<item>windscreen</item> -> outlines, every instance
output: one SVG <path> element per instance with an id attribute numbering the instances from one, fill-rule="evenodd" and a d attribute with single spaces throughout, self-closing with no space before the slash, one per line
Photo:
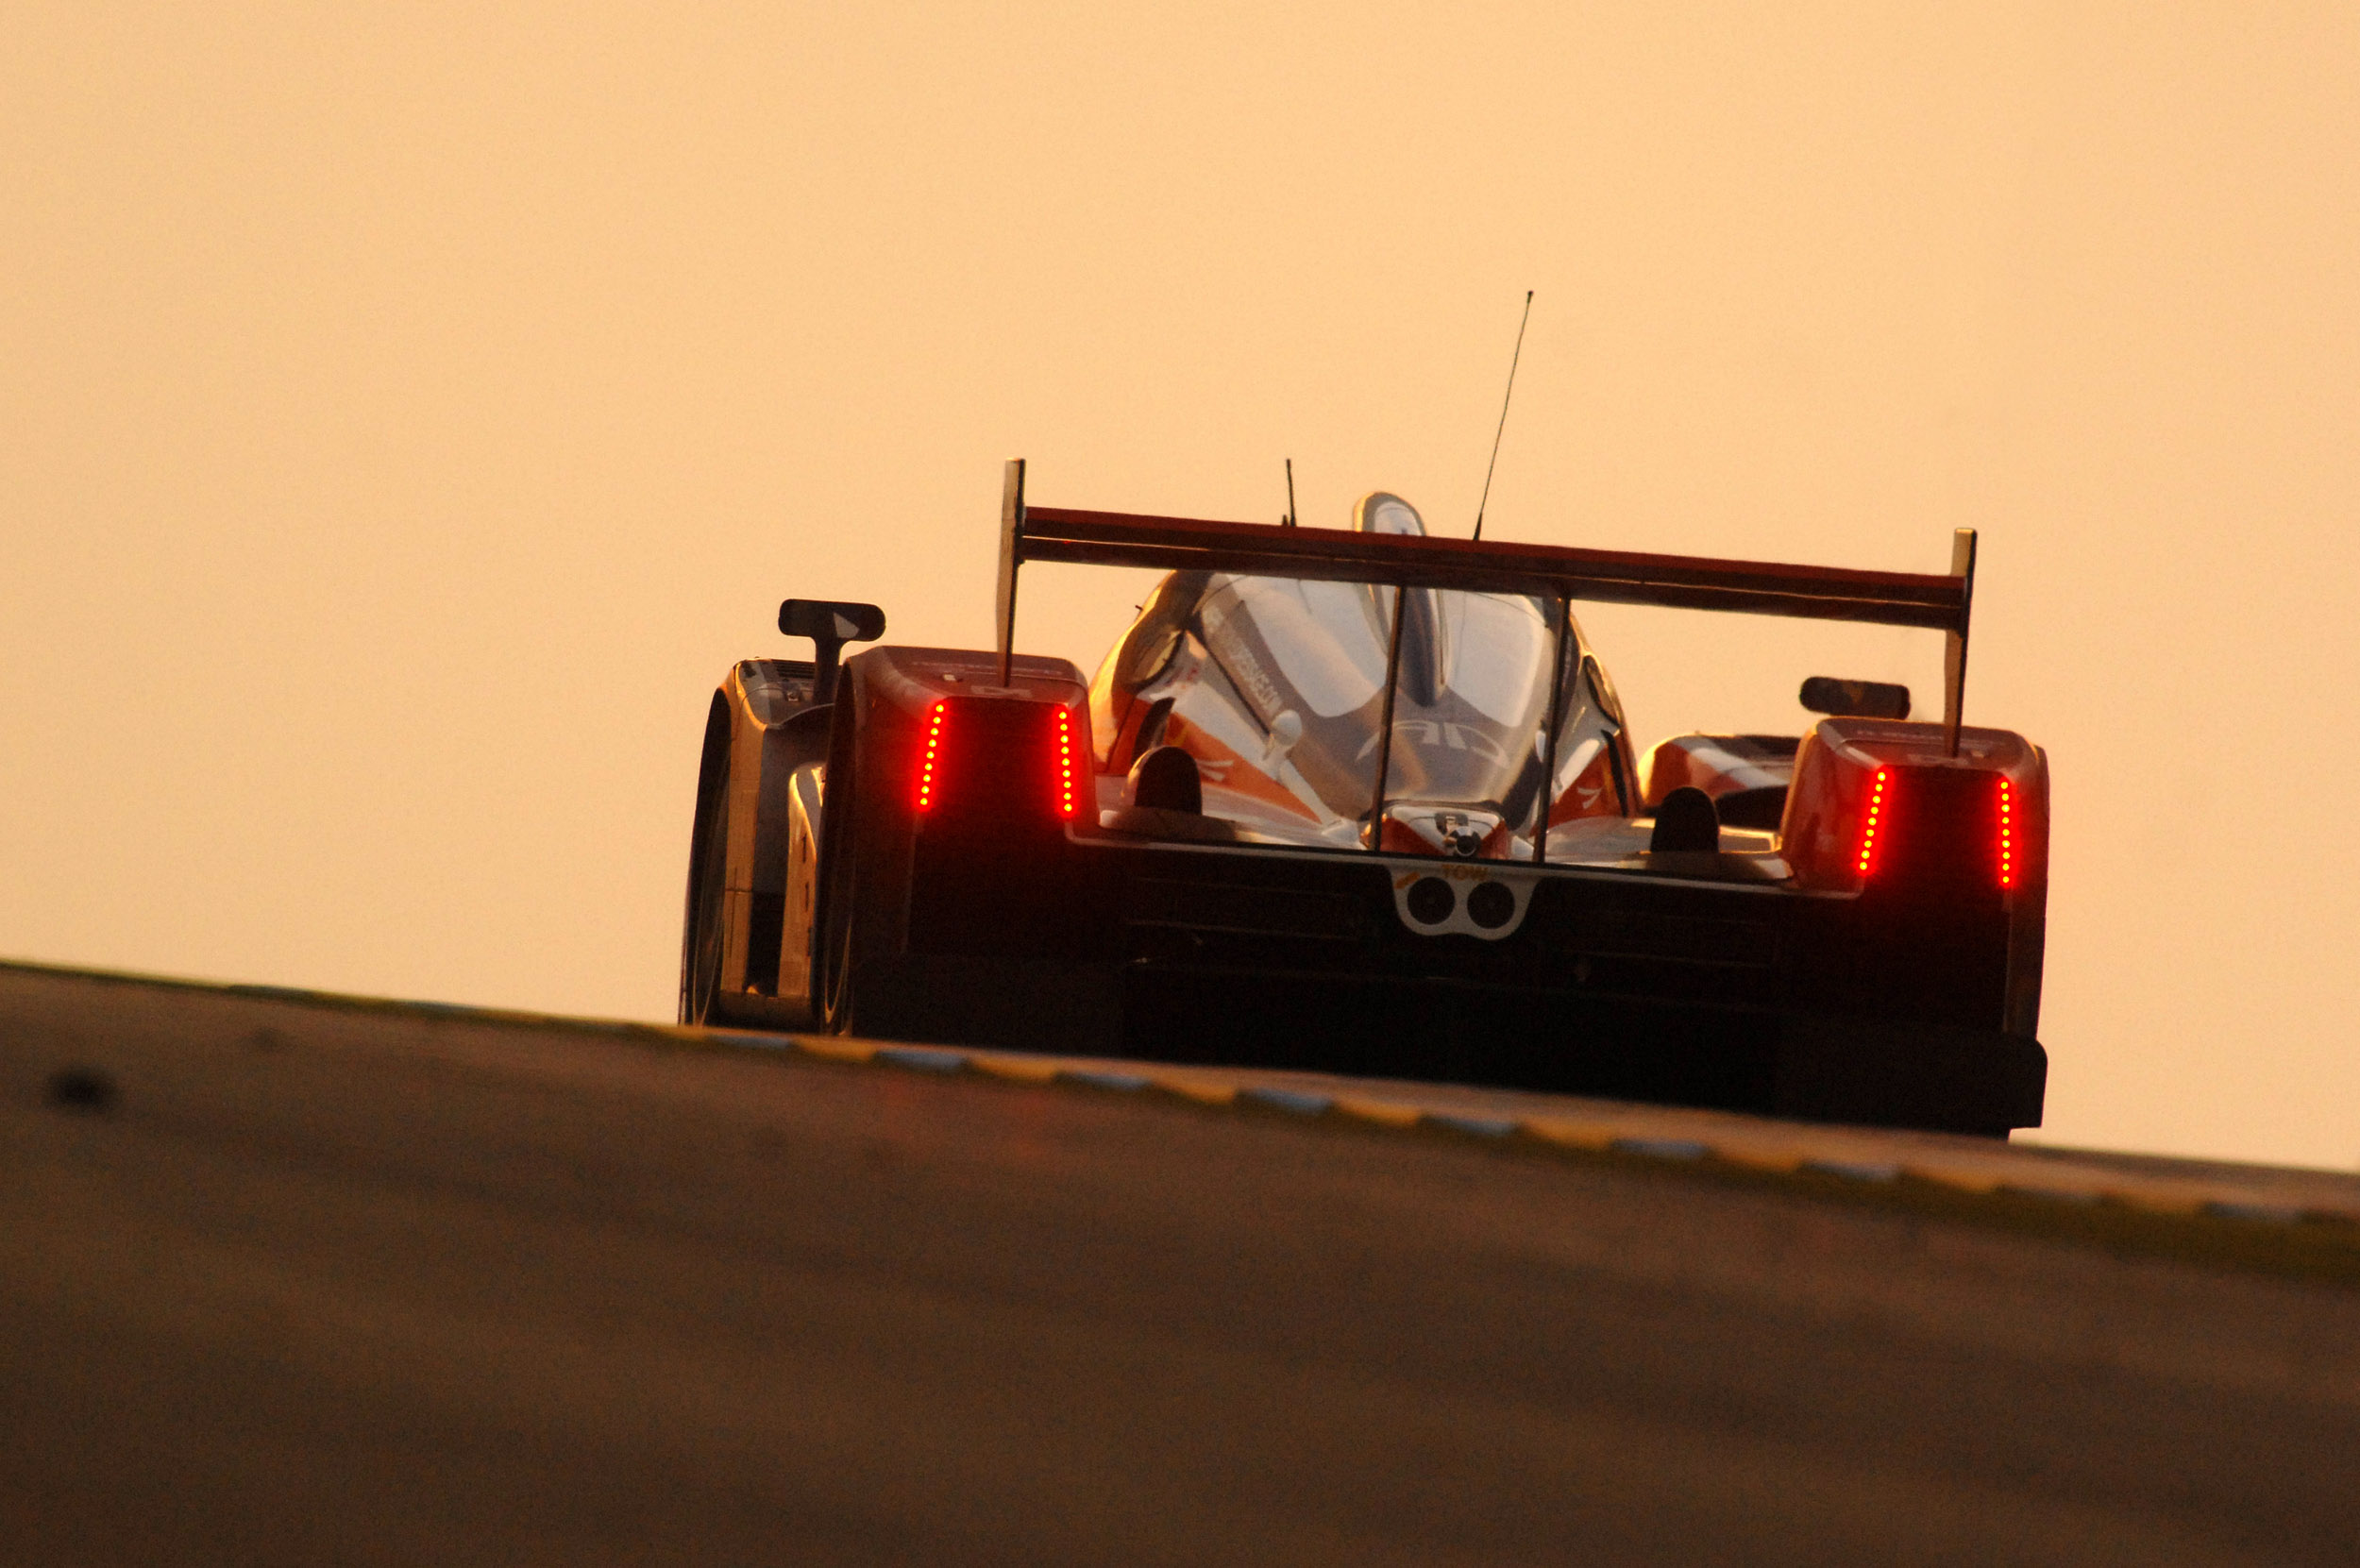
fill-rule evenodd
<path id="1" fill-rule="evenodd" d="M 1505 805 L 1520 774 L 1539 765 L 1542 717 L 1549 694 L 1553 635 L 1542 602 L 1531 598 L 1410 588 L 1402 608 L 1402 638 L 1387 784 L 1388 800 Z M 1374 590 L 1379 614 L 1391 618 L 1397 589 Z"/>
<path id="2" fill-rule="evenodd" d="M 1368 818 L 1376 791 L 1389 638 L 1399 589 L 1356 583 L 1214 576 L 1206 585 L 1180 655 L 1142 697 L 1172 700 L 1172 738 L 1209 762 L 1208 778 L 1236 787 L 1245 767 L 1284 784 L 1320 818 L 1358 822 Z M 1536 805 L 1556 638 L 1546 603 L 1531 597 L 1412 588 L 1402 606 L 1402 643 L 1385 791 L 1388 801 L 1485 807 L 1508 815 L 1520 832 Z M 1583 707 L 1578 675 L 1567 681 L 1568 711 Z"/>
<path id="3" fill-rule="evenodd" d="M 1618 727 L 1574 629 L 1560 649 L 1555 602 L 1537 596 L 1256 576 L 1178 573 L 1165 582 L 1102 672 L 1095 702 L 1110 744 L 1122 727 L 1112 699 L 1126 686 L 1134 723 L 1124 759 L 1159 743 L 1178 745 L 1196 757 L 1207 790 L 1205 811 L 1287 839 L 1362 846 L 1378 803 L 1380 765 L 1387 821 L 1377 838 L 1397 850 L 1492 856 L 1526 853 L 1545 799 L 1557 804 L 1552 818 L 1627 810 L 1622 790 L 1597 787 L 1609 776 L 1604 756 Z M 1364 501 L 1356 524 L 1370 531 L 1414 531 L 1418 521 L 1407 504 L 1381 494 Z M 1542 789 L 1552 685 L 1562 692 L 1556 740 L 1557 788 Z M 1389 649 L 1399 622 L 1389 733 L 1386 727 Z"/>

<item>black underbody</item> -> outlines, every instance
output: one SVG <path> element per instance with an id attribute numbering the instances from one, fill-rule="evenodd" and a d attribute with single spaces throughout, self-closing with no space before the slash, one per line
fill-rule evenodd
<path id="1" fill-rule="evenodd" d="M 1464 1082 L 1845 1121 L 1997 1134 L 2039 1121 L 2047 1059 L 2036 1040 L 2002 1032 L 2007 923 L 1996 901 L 1936 885 L 1835 896 L 1619 871 L 1550 868 L 1537 880 L 1525 919 L 1503 939 L 1413 932 L 1396 914 L 1391 882 L 1405 863 L 1350 854 L 1185 846 L 1052 830 L 1003 838 L 922 831 L 902 841 L 910 855 L 902 936 L 876 995 L 894 1034 L 1185 1062 L 1227 1063 Z"/>

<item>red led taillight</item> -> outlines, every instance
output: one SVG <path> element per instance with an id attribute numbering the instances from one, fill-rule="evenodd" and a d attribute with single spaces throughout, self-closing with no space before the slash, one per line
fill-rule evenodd
<path id="1" fill-rule="evenodd" d="M 936 767 L 940 752 L 947 710 L 946 702 L 938 700 L 932 707 L 929 714 L 916 802 L 919 810 L 925 811 L 932 807 L 936 797 Z"/>
<path id="2" fill-rule="evenodd" d="M 1094 785 L 1083 741 L 1085 719 L 1060 703 L 987 700 L 958 697 L 935 700 L 922 716 L 916 739 L 914 803 L 918 814 L 930 819 L 933 832 L 981 830 L 986 823 L 1006 826 L 1076 818 Z"/>
<path id="3" fill-rule="evenodd" d="M 1880 767 L 1875 774 L 1863 814 L 1857 861 L 1857 870 L 1864 878 L 1871 873 L 1876 863 L 1878 839 L 1885 816 L 1888 771 Z"/>
<path id="4" fill-rule="evenodd" d="M 1060 704 L 1055 711 L 1056 733 L 1054 745 L 1055 794 L 1060 817 L 1070 819 L 1077 815 L 1076 793 L 1080 784 L 1077 750 L 1070 710 Z"/>
<path id="5" fill-rule="evenodd" d="M 1998 780 L 1998 884 L 2002 888 L 2012 887 L 2014 880 L 2014 826 L 2013 817 L 2012 788 L 2009 780 L 2003 776 Z"/>

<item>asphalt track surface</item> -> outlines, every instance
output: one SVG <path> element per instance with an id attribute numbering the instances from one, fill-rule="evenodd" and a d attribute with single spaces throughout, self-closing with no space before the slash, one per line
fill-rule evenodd
<path id="1" fill-rule="evenodd" d="M 1607 1154 L 1119 1092 L 410 1009 L 344 1006 L 0 967 L 0 1560 L 14 1563 L 2335 1563 L 2360 1562 L 2360 1293 L 2344 1221 L 2152 1216 L 2046 1228 L 2002 1200 L 1856 1196 L 1858 1183 Z M 2335 1197 L 2352 1179 L 2285 1172 L 2286 1188 Z"/>

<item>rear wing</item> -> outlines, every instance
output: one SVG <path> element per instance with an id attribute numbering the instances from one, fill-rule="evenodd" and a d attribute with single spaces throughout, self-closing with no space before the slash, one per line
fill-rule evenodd
<path id="1" fill-rule="evenodd" d="M 1975 531 L 1956 531 L 1949 574 L 1928 575 L 1651 554 L 1575 548 L 1026 506 L 1022 459 L 1005 465 L 995 621 L 1003 673 L 1012 656 L 1018 570 L 1031 561 L 1173 569 L 1527 595 L 1543 599 L 1659 605 L 1932 629 L 1946 632 L 1945 723 L 1949 749 L 1955 753 L 1961 715 L 1975 563 Z"/>

